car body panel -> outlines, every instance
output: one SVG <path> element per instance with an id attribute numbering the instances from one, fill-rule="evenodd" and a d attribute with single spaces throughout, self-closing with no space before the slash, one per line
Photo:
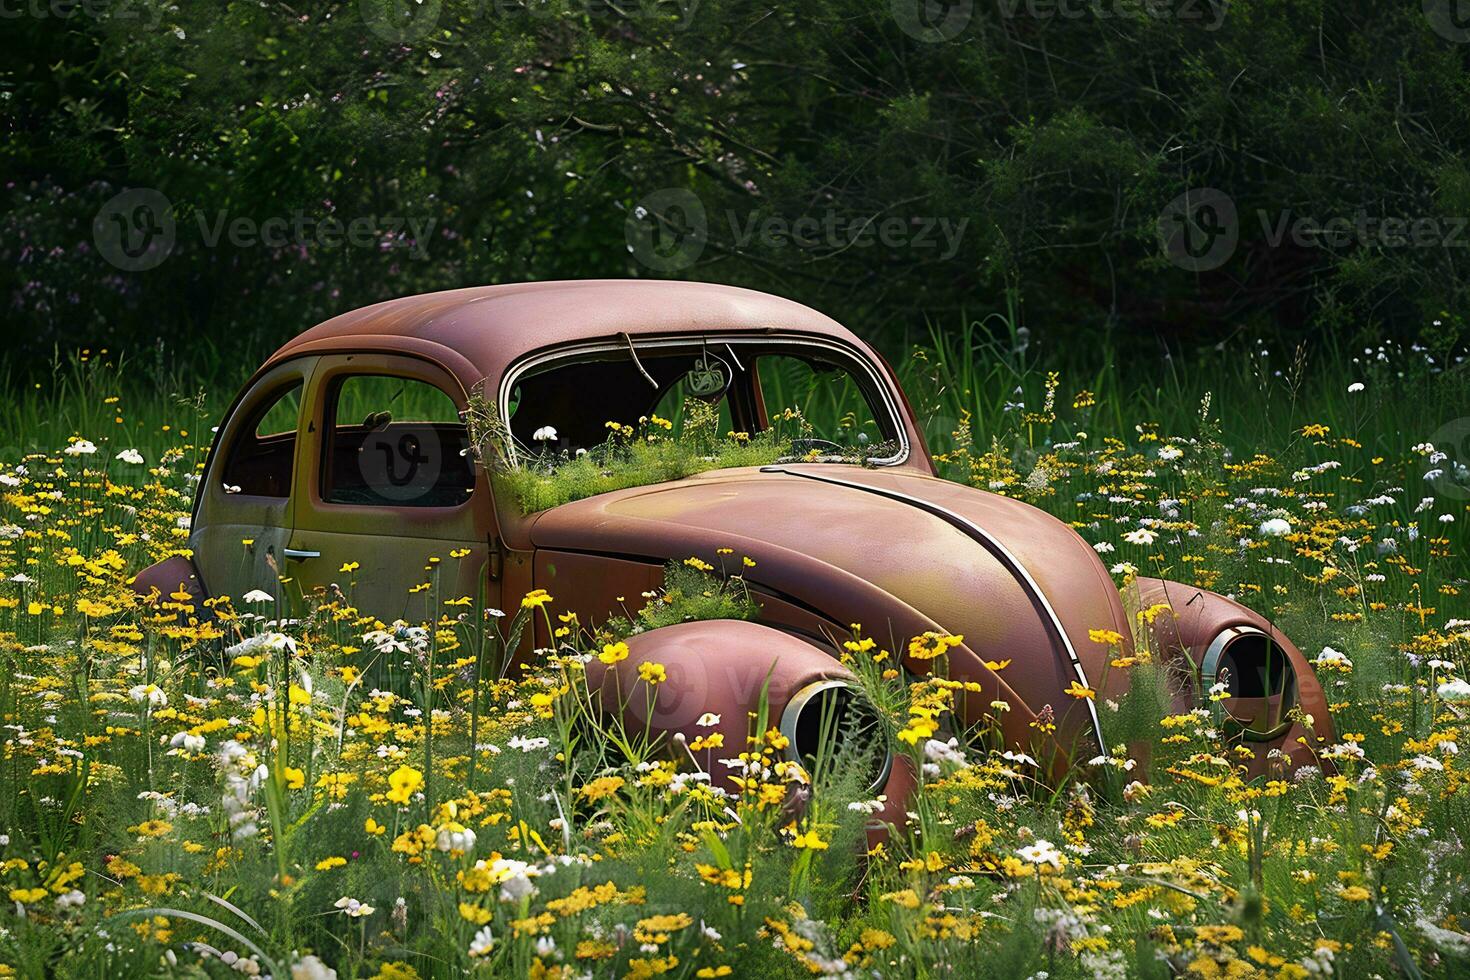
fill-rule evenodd
<path id="1" fill-rule="evenodd" d="M 1057 607 L 1089 680 L 1111 679 L 1108 694 L 1120 689 L 1121 677 L 1106 672 L 1108 649 L 1088 639 L 1088 629 L 1105 628 L 1129 635 L 1121 600 L 1095 553 L 1066 526 L 1021 503 L 929 477 L 833 464 L 811 464 L 776 473 L 751 468 L 717 471 L 677 482 L 600 495 L 544 512 L 530 531 L 537 548 L 577 549 L 667 561 L 728 547 L 757 561 L 747 578 L 793 605 L 822 612 L 831 623 L 860 623 L 865 632 L 902 656 L 907 638 L 930 629 L 964 635 L 964 645 L 950 652 L 949 669 L 955 679 L 979 681 L 985 692 L 971 707 L 976 718 L 999 696 L 1012 701 L 1011 732 L 1020 740 L 1035 711 L 1050 704 L 1066 741 L 1089 725 L 1085 707 L 1064 692 L 1077 675 L 1043 621 L 1033 596 L 992 554 L 952 526 L 915 507 L 864 492 L 862 484 L 886 484 L 946 503 L 1003 536 L 1036 576 Z M 811 471 L 838 476 L 854 486 L 811 483 L 794 474 Z M 931 663 L 907 660 L 911 671 L 926 673 Z M 994 671 L 985 665 L 1009 660 L 1012 665 Z"/>
<path id="2" fill-rule="evenodd" d="M 1164 606 L 1171 613 L 1154 617 L 1150 626 L 1154 649 L 1164 656 L 1187 656 L 1190 669 L 1197 669 L 1205 660 L 1206 648 L 1214 638 L 1235 627 L 1248 627 L 1265 633 L 1286 653 L 1293 669 L 1299 717 L 1287 716 L 1286 731 L 1265 743 L 1284 754 L 1286 765 L 1317 764 L 1319 751 L 1334 738 L 1334 733 L 1326 696 L 1318 677 L 1298 647 L 1266 618 L 1244 606 L 1209 590 L 1153 578 L 1142 578 L 1136 583 L 1141 607 Z M 1226 699 L 1219 709 L 1223 719 L 1247 718 L 1262 708 L 1261 699 Z M 1267 757 L 1269 752 L 1257 752 L 1249 762 L 1249 770 L 1255 775 L 1281 769 L 1281 764 Z M 1173 708 L 1180 713 L 1192 709 L 1195 699 L 1181 686 L 1173 691 Z M 1271 711 L 1281 716 L 1280 697 L 1269 699 Z M 1312 720 L 1310 730 L 1304 722 L 1308 717 Z"/>
<path id="3" fill-rule="evenodd" d="M 911 452 L 903 465 L 932 474 L 933 467 L 921 432 L 891 369 L 875 350 L 833 319 L 800 304 L 753 290 L 704 283 L 633 280 L 589 280 L 484 286 L 402 298 L 345 313 L 304 332 L 272 354 L 262 371 L 296 356 L 329 353 L 364 354 L 374 352 L 413 356 L 435 363 L 454 376 L 467 392 L 486 380 L 493 396 L 508 368 L 528 355 L 560 346 L 598 341 L 614 342 L 623 337 L 709 336 L 766 331 L 808 336 L 842 344 L 878 370 L 889 393 L 897 403 Z"/>
<path id="4" fill-rule="evenodd" d="M 436 593 L 440 601 L 478 595 L 489 605 L 499 605 L 499 587 L 483 573 L 496 535 L 495 508 L 487 504 L 491 491 L 483 470 L 477 470 L 473 495 L 456 507 L 399 506 L 331 503 L 324 500 L 325 445 L 331 423 L 329 403 L 336 380 L 355 375 L 384 375 L 433 385 L 448 395 L 460 411 L 465 407 L 465 394 L 454 377 L 436 365 L 418 358 L 373 353 L 357 355 L 324 355 L 319 358 L 302 408 L 307 424 L 303 440 L 303 460 L 293 500 L 290 552 L 313 557 L 289 558 L 284 571 L 303 592 L 335 584 L 349 593 L 351 602 L 381 618 L 434 618 L 430 610 Z M 364 447 L 361 466 L 383 465 L 383 458 Z M 408 590 L 437 577 L 437 588 L 411 594 Z M 439 559 L 437 576 L 431 573 L 431 559 Z M 430 459 L 424 466 L 442 466 L 442 460 Z M 347 574 L 340 570 L 351 563 L 359 566 Z"/>
<path id="5" fill-rule="evenodd" d="M 307 464 L 300 433 L 303 423 L 299 417 L 291 485 L 285 496 L 260 496 L 228 492 L 222 473 L 237 440 L 245 436 L 256 409 L 270 405 L 279 393 L 298 383 L 306 392 L 317 361 L 316 357 L 294 358 L 263 372 L 242 392 L 219 431 L 198 491 L 189 544 L 204 588 L 213 596 L 229 596 L 237 601 L 253 589 L 278 595 L 278 569 L 284 567 L 284 551 L 290 541 L 292 496 Z"/>
<path id="6" fill-rule="evenodd" d="M 937 665 L 908 655 L 907 640 L 928 630 L 964 635 L 943 663 L 948 676 L 974 685 L 957 696 L 957 714 L 973 723 L 1007 702 L 996 723 L 1007 747 L 1034 748 L 1038 717 L 1055 719 L 1058 768 L 1077 753 L 1106 749 L 1097 705 L 1127 690 L 1127 672 L 1109 662 L 1132 651 L 1130 613 L 1097 553 L 1072 529 L 1043 511 L 1005 497 L 938 479 L 918 424 L 891 368 L 863 341 L 822 313 L 776 297 L 724 285 L 628 280 L 488 286 L 398 299 L 343 314 L 302 333 L 273 354 L 252 378 L 220 428 L 197 502 L 191 543 L 203 591 L 236 597 L 253 586 L 278 594 L 277 569 L 293 589 L 340 588 L 349 602 L 381 618 L 431 619 L 443 601 L 467 596 L 491 608 L 543 587 L 588 627 L 638 608 L 670 560 L 750 557 L 756 565 L 739 569 L 767 626 L 828 657 L 855 623 L 920 675 Z M 593 345 L 649 345 L 722 338 L 811 342 L 862 359 L 897 420 L 908 450 L 888 465 L 800 463 L 710 472 L 663 484 L 611 492 L 528 515 L 496 502 L 483 467 L 463 504 L 428 507 L 329 503 L 322 498 L 323 467 L 353 465 L 350 458 L 323 460 L 333 380 L 349 373 L 384 373 L 437 386 L 463 414 L 477 396 L 501 406 L 504 388 L 522 367 Z M 226 494 L 216 471 L 260 394 L 293 378 L 304 383 L 290 499 Z M 1219 629 L 1238 624 L 1278 634 L 1265 619 L 1226 598 L 1194 590 L 1153 633 L 1158 647 L 1196 663 Z M 1319 719 L 1315 738 L 1331 732 L 1325 701 L 1309 663 L 1282 637 L 1299 680 L 1301 708 Z M 360 423 L 351 452 L 384 451 L 391 464 L 393 447 L 371 445 L 375 413 Z M 1186 587 L 1143 580 L 1136 601 L 1149 606 Z M 516 654 L 523 662 L 551 640 L 540 622 Z M 186 571 L 177 564 L 140 573 L 139 582 L 158 583 Z M 426 580 L 431 558 L 439 559 L 435 590 L 410 590 Z M 1123 636 L 1114 647 L 1091 638 L 1100 629 Z M 721 636 L 761 636 L 724 625 Z M 1306 734 L 1299 724 L 1272 745 Z M 286 550 L 313 557 L 287 563 Z M 391 416 L 380 431 L 396 436 Z M 1287 745 L 1294 762 L 1309 757 Z"/>

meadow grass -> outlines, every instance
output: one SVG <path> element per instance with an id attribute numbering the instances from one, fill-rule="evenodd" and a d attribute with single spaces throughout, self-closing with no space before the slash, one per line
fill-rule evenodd
<path id="1" fill-rule="evenodd" d="M 162 597 L 173 608 L 139 608 L 125 584 L 137 567 L 184 548 L 194 477 L 236 378 L 187 386 L 189 372 L 115 365 L 103 356 L 59 358 L 49 384 L 9 382 L 0 469 L 0 715 L 0 872 L 9 906 L 0 916 L 0 975 L 368 977 L 535 976 L 1274 976 L 1457 975 L 1470 968 L 1470 789 L 1458 771 L 1459 728 L 1470 701 L 1466 483 L 1430 444 L 1464 439 L 1466 372 L 1424 351 L 1329 352 L 1319 361 L 1260 349 L 1202 354 L 1189 364 L 1128 365 L 1107 348 L 1043 362 L 1017 332 L 963 329 L 897 360 L 945 475 L 1049 509 L 1095 545 L 1126 595 L 1136 575 L 1160 575 L 1228 592 L 1275 620 L 1319 666 L 1340 738 L 1319 766 L 1245 782 L 1209 708 L 1172 716 L 1159 698 L 1162 664 L 1137 661 L 1130 696 L 1099 707 L 1111 744 L 1149 743 L 1147 757 L 1098 759 L 1058 786 L 1023 754 L 999 752 L 955 722 L 945 671 L 910 676 L 874 638 L 850 636 L 839 653 L 861 680 L 891 744 L 923 776 L 907 824 L 870 849 L 860 767 L 831 759 L 807 773 L 784 762 L 780 734 L 759 718 L 748 746 L 702 746 L 717 757 L 746 754 L 743 785 L 702 779 L 675 754 L 594 709 L 584 658 L 617 662 L 621 635 L 689 617 L 749 615 L 740 557 L 698 556 L 621 624 L 563 621 L 553 595 L 533 594 L 502 616 L 425 578 L 433 622 L 380 623 L 344 595 L 323 598 L 302 620 L 276 621 L 273 606 L 233 596 L 212 622 L 189 621 L 186 596 Z M 502 678 L 498 665 L 534 616 L 558 639 L 531 670 Z M 806 809 L 785 807 L 791 784 L 808 781 Z"/>

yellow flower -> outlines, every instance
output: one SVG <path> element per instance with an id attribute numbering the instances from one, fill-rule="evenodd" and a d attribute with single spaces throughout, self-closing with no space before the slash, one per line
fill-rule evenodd
<path id="1" fill-rule="evenodd" d="M 947 654 L 948 650 L 963 643 L 963 635 L 954 635 L 932 631 L 928 631 L 912 639 L 909 644 L 908 653 L 910 658 L 918 660 L 931 660 Z"/>
<path id="2" fill-rule="evenodd" d="M 638 676 L 652 687 L 667 680 L 667 675 L 664 665 L 653 662 L 644 662 L 638 666 Z"/>
<path id="3" fill-rule="evenodd" d="M 880 900 L 892 902 L 906 909 L 917 909 L 921 903 L 914 889 L 904 889 L 899 891 L 883 894 Z"/>
<path id="4" fill-rule="evenodd" d="M 390 789 L 386 795 L 387 799 L 393 802 L 401 804 L 407 804 L 413 795 L 423 784 L 423 775 L 419 770 L 403 764 L 389 776 Z"/>
<path id="5" fill-rule="evenodd" d="M 315 868 L 319 871 L 324 871 L 343 866 L 347 863 L 345 858 L 338 856 L 329 856 L 316 863 Z"/>
<path id="6" fill-rule="evenodd" d="M 535 589 L 526 595 L 521 602 L 522 609 L 536 609 L 549 603 L 554 600 L 551 595 L 544 589 Z"/>
<path id="7" fill-rule="evenodd" d="M 1064 693 L 1079 699 L 1094 699 L 1096 692 L 1092 689 L 1082 684 L 1078 680 L 1073 680 Z"/>
<path id="8" fill-rule="evenodd" d="M 459 914 L 463 919 L 476 925 L 482 925 L 490 921 L 493 915 L 491 910 L 472 903 L 460 902 L 458 906 Z"/>
<path id="9" fill-rule="evenodd" d="M 40 887 L 26 889 L 14 889 L 9 892 L 9 898 L 13 901 L 28 904 L 40 901 L 48 895 L 47 889 Z"/>
<path id="10" fill-rule="evenodd" d="M 581 788 L 580 792 L 588 801 L 597 801 L 612 795 L 625 784 L 625 780 L 620 776 L 605 776 L 594 780 Z"/>
<path id="11" fill-rule="evenodd" d="M 305 774 L 302 769 L 286 766 L 282 768 L 282 774 L 288 789 L 295 790 L 302 789 L 305 785 Z"/>
<path id="12" fill-rule="evenodd" d="M 554 690 L 537 692 L 530 697 L 530 703 L 532 708 L 539 717 L 547 719 L 554 717 L 554 709 L 559 697 L 569 689 L 565 685 Z"/>
<path id="13" fill-rule="evenodd" d="M 1371 896 L 1371 892 L 1366 888 L 1360 885 L 1350 885 L 1342 888 L 1339 894 L 1345 900 L 1351 902 L 1358 902 L 1367 901 Z"/>
<path id="14" fill-rule="evenodd" d="M 604 646 L 602 652 L 598 654 L 598 658 L 603 664 L 611 665 L 626 659 L 629 654 L 629 648 L 625 642 L 620 641 L 615 643 L 611 643 Z"/>
<path id="15" fill-rule="evenodd" d="M 78 598 L 76 605 L 77 611 L 80 615 L 96 618 L 111 615 L 115 610 L 107 605 L 84 598 Z"/>
<path id="16" fill-rule="evenodd" d="M 333 799 L 340 800 L 346 797 L 349 786 L 357 780 L 357 774 L 349 772 L 340 773 L 324 773 L 320 776 L 315 784 L 316 788 L 324 790 L 326 795 Z"/>
<path id="17" fill-rule="evenodd" d="M 716 732 L 697 737 L 689 743 L 690 751 L 697 752 L 724 747 L 724 738 L 722 733 Z"/>
<path id="18" fill-rule="evenodd" d="M 792 840 L 791 846 L 799 849 L 822 850 L 828 849 L 828 843 L 820 838 L 816 831 L 809 831 L 797 834 Z"/>
<path id="19" fill-rule="evenodd" d="M 364 829 L 369 835 L 376 836 L 380 836 L 385 833 L 387 828 L 383 825 L 378 823 L 374 818 L 370 817 L 365 820 Z"/>
<path id="20" fill-rule="evenodd" d="M 172 824 L 165 820 L 159 819 L 147 820 L 130 830 L 144 837 L 157 837 L 168 833 L 172 828 Z"/>
<path id="21" fill-rule="evenodd" d="M 1089 638 L 1092 642 L 1112 646 L 1120 645 L 1124 639 L 1122 634 L 1110 629 L 1089 629 Z"/>

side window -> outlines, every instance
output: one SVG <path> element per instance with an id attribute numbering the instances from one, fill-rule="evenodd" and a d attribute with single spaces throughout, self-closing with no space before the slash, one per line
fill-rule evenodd
<path id="1" fill-rule="evenodd" d="M 280 498 L 289 497 L 295 454 L 302 385 L 299 380 L 289 387 L 263 400 L 235 438 L 225 465 L 222 478 L 227 493 Z"/>
<path id="2" fill-rule="evenodd" d="M 759 356 L 756 365 L 767 416 L 773 418 L 786 409 L 797 409 L 810 422 L 816 435 L 846 448 L 859 448 L 881 443 L 884 439 L 871 406 L 855 378 L 845 369 L 833 363 L 781 354 Z"/>
<path id="3" fill-rule="evenodd" d="M 329 396 L 328 429 L 324 443 L 323 501 L 330 503 L 404 507 L 447 507 L 465 503 L 475 484 L 473 465 L 466 451 L 469 444 L 467 431 L 451 398 L 437 387 L 423 382 L 385 375 L 356 375 L 338 379 Z"/>

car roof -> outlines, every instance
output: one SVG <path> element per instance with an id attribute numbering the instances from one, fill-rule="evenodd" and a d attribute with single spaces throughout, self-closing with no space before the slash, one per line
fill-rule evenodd
<path id="1" fill-rule="evenodd" d="M 844 341 L 871 357 L 872 350 L 836 320 L 798 303 L 754 290 L 708 283 L 631 279 L 559 281 L 482 286 L 398 298 L 341 314 L 303 332 L 276 351 L 261 368 L 262 372 L 286 359 L 311 354 L 373 352 L 407 353 L 437 362 L 456 376 L 467 391 L 484 378 L 497 384 L 508 366 L 530 352 L 569 343 L 666 334 L 709 334 L 771 330 L 811 334 Z"/>

